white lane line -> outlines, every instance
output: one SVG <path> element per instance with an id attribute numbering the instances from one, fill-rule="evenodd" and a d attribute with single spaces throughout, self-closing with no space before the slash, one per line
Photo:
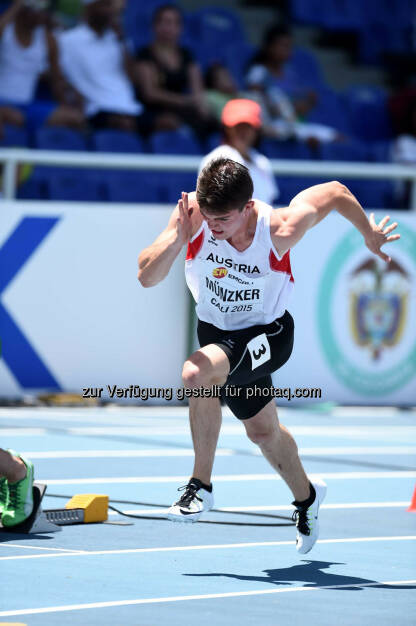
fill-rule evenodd
<path id="1" fill-rule="evenodd" d="M 261 542 L 226 544 L 215 544 L 188 546 L 162 547 L 150 548 L 138 548 L 114 550 L 104 550 L 76 552 L 72 553 L 46 554 L 24 555 L 0 557 L 0 561 L 7 560 L 13 560 L 67 557 L 89 556 L 112 555 L 147 553 L 176 552 L 191 551 L 197 550 L 230 549 L 257 547 L 294 546 L 294 540 L 289 541 Z M 409 541 L 416 540 L 416 535 L 411 535 L 407 536 L 391 536 L 369 537 L 326 539 L 318 540 L 318 544 L 347 543 L 354 543 L 388 541 Z"/>
<path id="2" fill-rule="evenodd" d="M 373 426 L 339 426 L 335 425 L 327 426 L 301 426 L 289 426 L 289 430 L 295 435 L 309 435 L 323 437 L 339 437 L 366 438 L 379 436 L 385 439 L 392 435 L 400 435 L 408 438 L 416 435 L 416 426 L 387 426 L 383 427 Z M 146 426 L 138 427 L 76 427 L 67 429 L 68 434 L 83 435 L 106 434 L 110 435 L 125 434 L 136 434 L 145 435 L 151 433 L 152 435 L 159 436 L 178 434 L 190 435 L 189 425 L 187 424 L 161 428 L 155 434 L 155 424 L 153 423 Z M 244 433 L 244 427 L 239 423 L 231 423 L 223 425 L 221 430 L 222 434 L 231 434 Z"/>
<path id="3" fill-rule="evenodd" d="M 330 510 L 343 509 L 378 508 L 403 507 L 409 506 L 409 501 L 397 501 L 395 502 L 374 502 L 352 503 L 344 503 L 322 504 L 319 509 L 326 509 Z M 218 510 L 225 511 L 281 511 L 292 511 L 295 507 L 287 505 L 279 505 L 275 506 L 271 505 L 265 506 L 230 507 L 224 507 Z"/>
<path id="4" fill-rule="evenodd" d="M 409 501 L 403 501 L 399 502 L 375 502 L 353 503 L 323 504 L 320 509 L 336 510 L 353 509 L 394 508 L 404 508 L 409 506 Z M 222 507 L 215 510 L 219 512 L 241 512 L 243 515 L 245 512 L 286 511 L 290 512 L 294 510 L 294 507 L 289 505 L 267 505 L 265 506 L 248 506 Z M 162 515 L 166 513 L 168 506 L 152 509 L 135 509 L 123 510 L 124 514 L 143 515 L 158 514 Z M 119 515 L 114 511 L 109 511 L 109 515 Z"/>
<path id="5" fill-rule="evenodd" d="M 176 448 L 158 448 L 156 449 L 126 450 L 74 450 L 66 451 L 22 452 L 23 455 L 31 459 L 52 459 L 75 458 L 135 458 L 158 457 L 193 457 L 195 452 L 191 449 Z M 216 450 L 216 456 L 232 456 L 236 454 L 235 450 L 225 448 Z"/>
<path id="6" fill-rule="evenodd" d="M 116 607 L 117 606 L 128 606 L 146 604 L 152 604 L 185 601 L 227 598 L 247 596 L 266 595 L 281 593 L 316 591 L 331 589 L 374 587 L 382 585 L 401 585 L 408 586 L 416 584 L 416 580 L 396 580 L 394 581 L 384 581 L 364 583 L 356 583 L 340 585 L 332 585 L 312 587 L 308 586 L 294 587 L 274 589 L 266 589 L 238 592 L 231 592 L 211 594 L 207 594 L 138 599 L 118 601 L 111 601 L 83 604 L 65 605 L 50 607 L 4 611 L 0 612 L 0 617 L 23 615 L 61 612 L 79 610 Z"/>
<path id="7" fill-rule="evenodd" d="M 98 419 L 102 421 L 104 419 L 115 418 L 114 414 L 116 414 L 118 420 L 125 418 L 161 418 L 165 417 L 172 418 L 188 418 L 188 411 L 187 407 L 182 406 L 153 406 L 149 405 L 139 406 L 132 406 L 124 405 L 110 404 L 102 407 L 47 407 L 43 406 L 35 407 L 0 407 L 0 417 L 8 417 L 26 419 L 55 419 L 60 417 L 63 419 L 69 419 L 73 418 L 85 421 L 89 419 Z M 224 408 L 227 415 L 232 416 L 231 410 Z M 293 413 L 294 409 L 280 409 L 283 411 Z"/>
<path id="8" fill-rule="evenodd" d="M 135 458 L 158 457 L 193 457 L 195 452 L 191 449 L 177 448 L 160 448 L 152 449 L 124 450 L 71 450 L 49 451 L 25 451 L 21 453 L 31 459 L 91 458 Z M 416 446 L 382 446 L 366 447 L 359 446 L 355 447 L 314 447 L 300 448 L 299 452 L 301 456 L 325 455 L 327 456 L 350 455 L 416 455 Z M 216 452 L 216 456 L 228 456 L 241 455 L 240 451 L 227 448 L 219 448 Z M 257 448 L 243 450 L 243 452 L 257 456 L 262 456 L 261 451 Z"/>
<path id="9" fill-rule="evenodd" d="M 168 404 L 164 406 L 148 404 L 144 404 L 140 406 L 132 405 L 109 404 L 102 407 L 0 407 L 0 418 L 3 417 L 43 419 L 50 416 L 54 419 L 58 417 L 73 418 L 85 420 L 98 418 L 99 420 L 110 418 L 117 414 L 118 419 L 127 417 L 142 418 L 178 417 L 187 419 L 188 415 L 187 407 Z M 332 415 L 337 417 L 366 418 L 372 418 L 376 419 L 393 417 L 394 418 L 401 414 L 406 417 L 411 416 L 416 412 L 415 408 L 409 408 L 404 414 L 398 407 L 384 406 L 333 406 L 330 411 L 326 411 L 323 415 Z M 279 412 L 286 416 L 293 416 L 308 413 L 308 409 L 304 407 L 279 406 Z M 223 413 L 227 416 L 233 417 L 228 407 L 223 407 Z M 315 416 L 320 417 L 318 412 Z"/>
<path id="10" fill-rule="evenodd" d="M 63 552 L 76 553 L 83 553 L 83 550 L 75 550 L 60 548 L 56 548 L 39 546 L 16 544 L 2 542 L 0 547 L 10 547 L 33 550 L 57 551 Z"/>
<path id="11" fill-rule="evenodd" d="M 44 428 L 0 428 L 0 432 L 2 437 L 28 436 L 42 436 L 48 434 L 48 429 Z"/>
<path id="12" fill-rule="evenodd" d="M 157 476 L 109 477 L 102 477 L 54 479 L 39 478 L 40 482 L 44 482 L 49 485 L 115 484 L 119 484 L 140 483 L 144 484 L 188 482 L 189 475 L 185 476 Z M 411 478 L 416 477 L 416 471 L 391 471 L 389 472 L 341 472 L 327 473 L 323 472 L 318 474 L 312 473 L 308 475 L 311 480 L 319 478 L 338 480 L 406 478 Z M 244 474 L 216 475 L 211 478 L 215 482 L 232 482 L 282 480 L 279 475 L 271 474 Z"/>
<path id="13" fill-rule="evenodd" d="M 364 417 L 369 418 L 373 417 L 377 418 L 384 417 L 396 417 L 401 413 L 401 409 L 396 407 L 370 406 L 335 406 L 331 411 L 332 415 L 339 417 L 358 417 L 362 418 Z M 403 415 L 407 415 L 407 411 L 406 413 Z"/>
<path id="14" fill-rule="evenodd" d="M 416 454 L 416 446 L 374 446 L 370 447 L 358 446 L 344 446 L 342 447 L 310 447 L 304 448 L 300 447 L 299 451 L 301 455 L 324 455 L 328 456 L 349 455 L 409 455 Z M 261 454 L 260 449 L 259 452 Z"/>
<path id="15" fill-rule="evenodd" d="M 115 436 L 119 435 L 135 436 L 133 435 L 159 437 L 174 435 L 181 435 L 190 436 L 189 424 L 166 425 L 166 421 L 160 425 L 157 420 L 144 425 L 138 426 L 114 426 L 59 428 L 55 427 L 51 430 L 47 428 L 5 428 L 0 430 L 2 436 L 41 436 L 47 433 L 61 436 L 66 434 L 80 436 L 103 435 Z M 393 426 L 340 426 L 336 425 L 326 426 L 307 426 L 295 425 L 288 428 L 294 436 L 311 436 L 331 438 L 338 437 L 369 440 L 380 439 L 384 441 L 391 437 L 399 437 L 407 441 L 414 440 L 416 433 L 416 426 L 401 425 Z M 244 427 L 239 423 L 224 423 L 221 431 L 223 435 L 244 434 Z"/>

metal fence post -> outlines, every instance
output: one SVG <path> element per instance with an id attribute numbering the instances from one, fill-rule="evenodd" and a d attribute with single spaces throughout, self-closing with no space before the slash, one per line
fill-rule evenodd
<path id="1" fill-rule="evenodd" d="M 5 163 L 3 175 L 3 189 L 4 199 L 11 200 L 15 198 L 16 186 L 17 162 L 14 158 L 8 158 Z"/>

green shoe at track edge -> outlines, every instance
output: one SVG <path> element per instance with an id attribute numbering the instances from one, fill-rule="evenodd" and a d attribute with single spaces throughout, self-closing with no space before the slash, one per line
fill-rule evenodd
<path id="1" fill-rule="evenodd" d="M 9 494 L 7 506 L 3 511 L 1 520 L 4 527 L 10 527 L 21 523 L 30 516 L 33 510 L 33 492 L 34 468 L 32 463 L 17 453 L 16 456 L 22 460 L 27 467 L 26 477 L 19 481 L 14 483 L 8 482 L 8 490 Z"/>
<path id="2" fill-rule="evenodd" d="M 7 479 L 3 477 L 1 478 L 0 479 L 0 516 L 7 507 L 9 494 L 8 485 Z"/>

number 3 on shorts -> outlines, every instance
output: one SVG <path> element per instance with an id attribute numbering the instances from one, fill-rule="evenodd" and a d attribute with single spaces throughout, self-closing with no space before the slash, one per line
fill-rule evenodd
<path id="1" fill-rule="evenodd" d="M 255 337 L 247 343 L 247 347 L 249 351 L 251 357 L 252 365 L 252 371 L 258 367 L 267 361 L 271 358 L 270 347 L 267 337 L 265 333 L 263 333 Z"/>

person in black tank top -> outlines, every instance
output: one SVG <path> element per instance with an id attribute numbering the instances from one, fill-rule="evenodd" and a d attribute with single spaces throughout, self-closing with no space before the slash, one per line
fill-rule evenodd
<path id="1" fill-rule="evenodd" d="M 175 5 L 164 5 L 156 10 L 153 17 L 154 39 L 150 44 L 140 49 L 136 54 L 136 91 L 139 98 L 153 117 L 153 130 L 174 130 L 185 124 L 191 126 L 199 138 L 203 139 L 209 133 L 219 129 L 219 124 L 211 114 L 204 98 L 202 74 L 190 51 L 179 44 L 182 28 L 182 15 Z"/>

